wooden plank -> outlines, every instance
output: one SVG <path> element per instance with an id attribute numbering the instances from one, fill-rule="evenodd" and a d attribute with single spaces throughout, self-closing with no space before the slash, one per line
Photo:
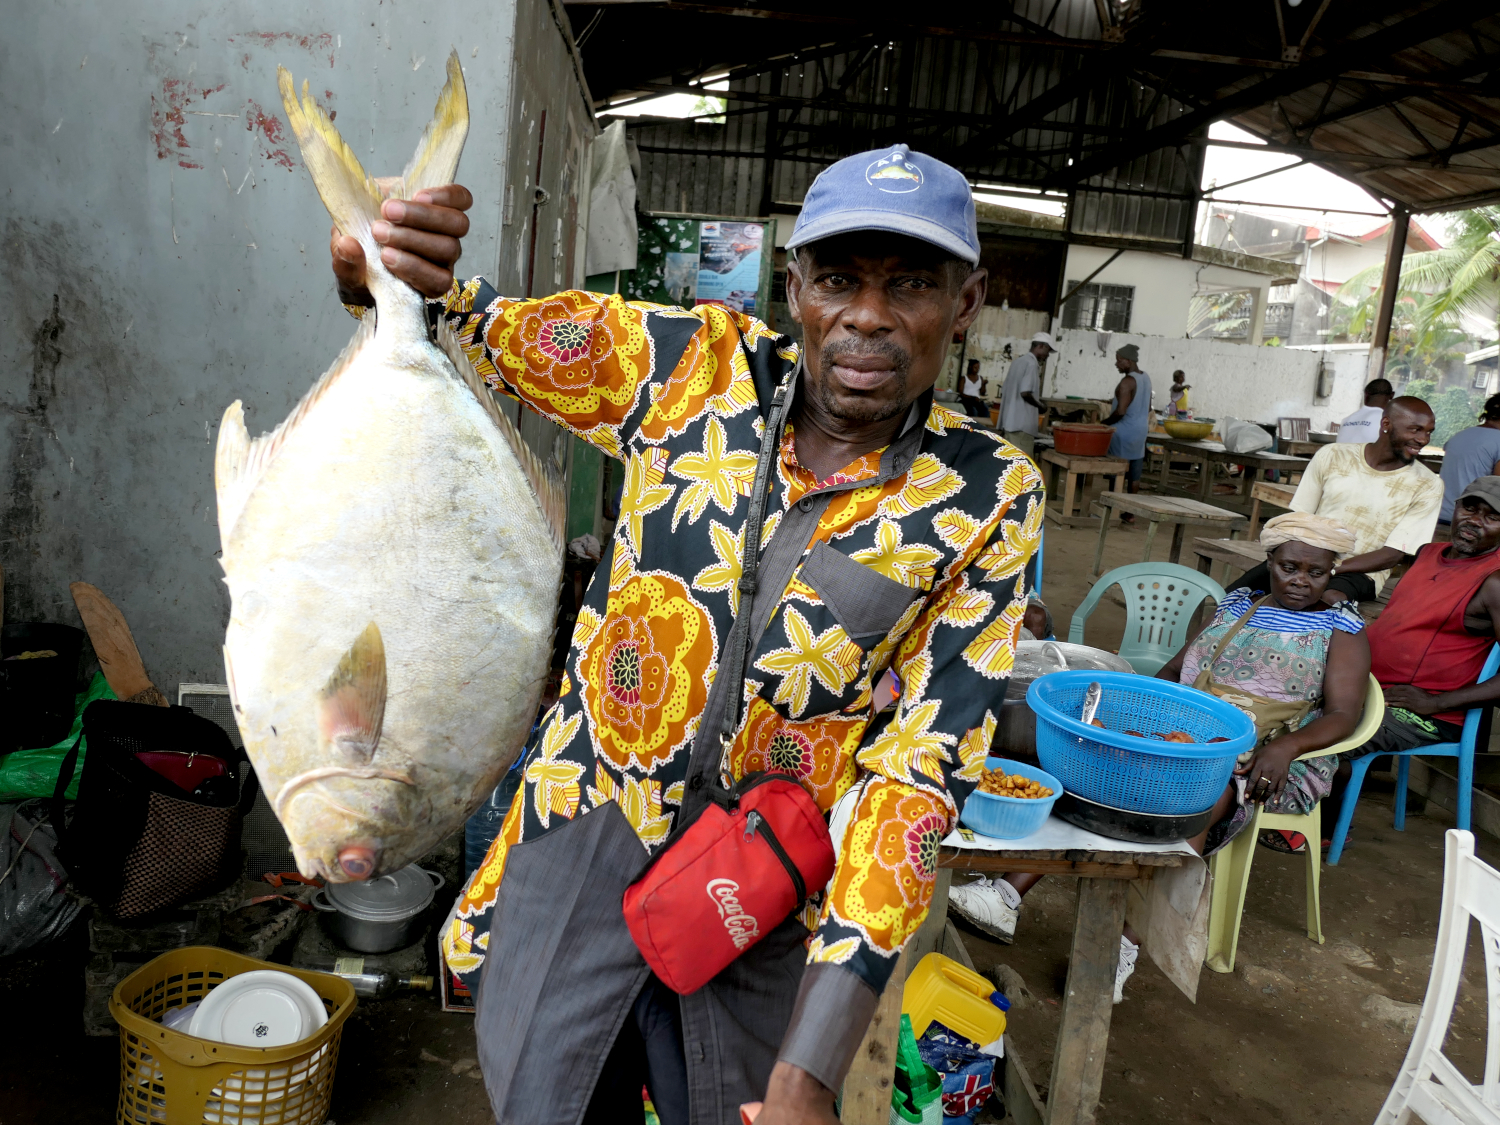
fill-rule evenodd
<path id="1" fill-rule="evenodd" d="M 1079 881 L 1078 902 L 1065 996 L 1054 1056 L 1048 1102 L 1048 1125 L 1093 1125 L 1100 1094 L 1113 1005 L 1113 993 L 1126 901 L 1126 884 L 1114 879 L 1085 878 Z"/>
<path id="2" fill-rule="evenodd" d="M 73 582 L 70 589 L 104 675 L 118 699 L 167 706 L 169 702 L 156 688 L 147 674 L 130 630 L 121 612 L 105 594 L 93 585 L 83 582 Z"/>
<path id="3" fill-rule="evenodd" d="M 951 871 L 939 871 L 927 917 L 904 948 L 880 998 L 875 1014 L 857 1051 L 843 1087 L 840 1120 L 847 1125 L 887 1125 L 890 1119 L 893 1078 L 900 1027 L 902 999 L 906 977 L 917 960 L 936 949 L 942 938 L 947 916 L 948 889 L 951 882 Z"/>
<path id="4" fill-rule="evenodd" d="M 1140 876 L 1143 866 L 1135 863 L 1112 863 L 1058 859 L 1020 859 L 1009 853 L 977 853 L 973 852 L 951 853 L 945 852 L 939 861 L 939 867 L 969 871 L 993 871 L 1003 873 L 1024 873 L 1079 876 L 1106 879 L 1130 880 Z"/>

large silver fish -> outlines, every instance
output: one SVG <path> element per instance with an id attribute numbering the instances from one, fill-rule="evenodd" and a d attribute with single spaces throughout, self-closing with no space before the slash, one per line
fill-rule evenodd
<path id="1" fill-rule="evenodd" d="M 299 100 L 287 70 L 279 70 L 283 104 L 319 193 L 340 230 L 360 240 L 378 313 L 367 315 L 344 352 L 274 432 L 251 441 L 238 400 L 224 414 L 216 452 L 216 483 L 224 569 L 233 604 L 223 653 L 237 721 L 263 789 L 290 837 L 301 872 L 337 882 L 377 877 L 421 857 L 476 809 L 518 753 L 533 720 L 549 664 L 562 564 L 563 492 L 521 440 L 445 325 L 433 344 L 418 293 L 386 271 L 369 230 L 384 197 L 404 198 L 453 180 L 469 123 L 463 75 L 454 54 L 437 110 L 401 180 L 383 189 L 372 181 L 304 86 Z"/>

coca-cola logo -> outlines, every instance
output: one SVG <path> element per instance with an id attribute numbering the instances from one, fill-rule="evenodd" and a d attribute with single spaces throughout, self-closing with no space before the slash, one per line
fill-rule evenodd
<path id="1" fill-rule="evenodd" d="M 729 878 L 718 878 L 709 881 L 705 888 L 716 907 L 726 930 L 737 950 L 743 950 L 759 938 L 759 926 L 754 916 L 746 912 L 738 899 L 739 884 Z"/>

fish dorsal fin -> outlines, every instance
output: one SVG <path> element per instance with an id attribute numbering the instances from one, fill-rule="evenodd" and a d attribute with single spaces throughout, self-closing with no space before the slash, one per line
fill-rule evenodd
<path id="1" fill-rule="evenodd" d="M 438 346 L 447 356 L 460 376 L 504 436 L 517 458 L 547 522 L 555 546 L 561 555 L 566 543 L 566 498 L 561 482 L 547 470 L 543 463 L 521 437 L 515 426 L 502 411 L 494 393 L 473 367 L 449 322 L 444 319 L 439 321 L 436 337 Z"/>
<path id="2" fill-rule="evenodd" d="M 360 765 L 366 764 L 373 758 L 379 743 L 387 695 L 387 666 L 382 637 L 376 624 L 371 622 L 343 655 L 321 694 L 318 706 L 318 723 L 320 746 L 326 754 Z"/>
<path id="3" fill-rule="evenodd" d="M 433 117 L 424 130 L 414 154 L 403 173 L 400 195 L 410 200 L 418 191 L 453 183 L 469 126 L 468 101 L 464 77 L 456 51 L 451 51 L 446 64 L 447 80 L 438 99 Z"/>
<path id="4" fill-rule="evenodd" d="M 221 423 L 215 459 L 215 479 L 222 547 L 226 550 L 233 528 L 251 492 L 289 436 L 308 413 L 350 367 L 363 348 L 373 340 L 376 316 L 367 313 L 344 351 L 306 393 L 289 415 L 271 432 L 251 441 L 244 423 L 241 403 L 237 401 L 226 410 Z"/>
<path id="5" fill-rule="evenodd" d="M 341 232 L 359 239 L 366 247 L 367 257 L 373 244 L 369 231 L 370 223 L 379 217 L 382 193 L 340 135 L 330 119 L 308 92 L 308 84 L 305 80 L 299 100 L 291 74 L 283 67 L 278 67 L 278 83 L 283 106 L 307 167 L 323 202 Z"/>

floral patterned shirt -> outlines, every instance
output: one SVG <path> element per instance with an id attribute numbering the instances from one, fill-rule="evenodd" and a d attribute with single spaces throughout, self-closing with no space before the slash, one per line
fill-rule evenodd
<path id="1" fill-rule="evenodd" d="M 447 964 L 467 980 L 477 980 L 508 848 L 610 802 L 617 803 L 649 850 L 666 840 L 682 801 L 691 744 L 735 612 L 744 526 L 763 425 L 762 406 L 797 367 L 797 345 L 754 319 L 711 304 L 687 310 L 577 291 L 532 300 L 506 300 L 479 278 L 454 287 L 440 307 L 486 380 L 626 464 L 619 520 L 578 618 L 559 699 L 523 769 L 524 783 L 489 854 L 460 898 L 442 940 Z M 794 774 L 825 811 L 858 783 L 857 806 L 820 908 L 809 909 L 809 961 L 843 965 L 879 994 L 904 943 L 927 915 L 939 845 L 977 779 L 992 739 L 1026 602 L 1023 571 L 1038 542 L 1043 516 L 1042 482 L 1033 464 L 1002 438 L 937 404 L 907 419 L 913 455 L 883 469 L 884 453 L 868 453 L 821 483 L 797 462 L 790 426 L 782 438 L 761 544 L 808 491 L 839 485 L 806 545 L 828 547 L 913 592 L 881 632 L 852 635 L 804 576 L 804 553 L 749 661 L 744 688 L 748 699 L 730 757 L 734 775 L 773 768 Z M 871 689 L 889 669 L 902 685 L 896 705 L 874 714 Z"/>

